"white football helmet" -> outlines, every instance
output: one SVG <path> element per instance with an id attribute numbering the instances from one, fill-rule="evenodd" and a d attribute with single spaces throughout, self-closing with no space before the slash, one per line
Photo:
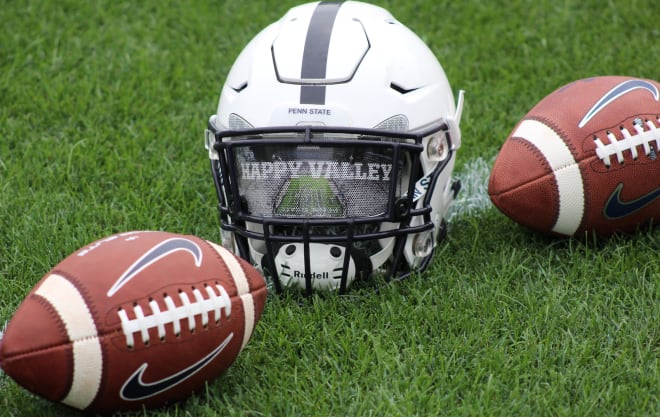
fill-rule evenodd
<path id="1" fill-rule="evenodd" d="M 428 265 L 437 242 L 445 236 L 445 214 L 461 185 L 450 178 L 461 139 L 459 124 L 463 100 L 462 90 L 455 106 L 452 90 L 441 65 L 421 39 L 382 8 L 356 1 L 321 2 L 295 6 L 280 20 L 265 28 L 248 44 L 236 60 L 224 84 L 216 114 L 211 116 L 204 136 L 219 201 L 222 244 L 262 270 L 278 292 L 289 285 L 300 286 L 309 294 L 315 289 L 336 289 L 342 294 L 353 281 L 381 270 L 387 280 L 401 278 Z"/>

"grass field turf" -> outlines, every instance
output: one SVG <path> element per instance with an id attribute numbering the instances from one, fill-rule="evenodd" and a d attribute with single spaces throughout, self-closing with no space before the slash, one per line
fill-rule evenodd
<path id="1" fill-rule="evenodd" d="M 655 231 L 601 241 L 552 239 L 525 231 L 494 210 L 477 205 L 475 210 L 459 212 L 452 220 L 448 243 L 441 248 L 430 270 L 364 299 L 323 297 L 303 307 L 287 297 L 271 297 L 252 340 L 231 369 L 208 387 L 207 392 L 162 410 L 132 414 L 143 416 L 307 415 L 422 416 L 655 416 L 660 415 L 659 334 L 660 301 L 660 232 Z M 0 13 L 0 223 L 0 322 L 8 319 L 30 288 L 57 262 L 82 245 L 115 232 L 139 229 L 161 229 L 219 240 L 216 203 L 202 134 L 230 65 L 248 40 L 297 1 L 194 2 L 58 1 L 1 2 Z M 442 62 L 454 89 L 467 91 L 457 172 L 467 177 L 477 158 L 490 162 L 515 123 L 544 95 L 575 79 L 607 73 L 659 78 L 660 34 L 655 0 L 567 1 L 418 1 L 378 1 L 423 38 Z M 70 416 L 74 412 L 31 396 L 6 377 L 0 375 L 0 416 Z"/>
<path id="2" fill-rule="evenodd" d="M 328 180 L 324 178 L 314 178 L 311 176 L 303 175 L 298 178 L 294 178 L 290 180 L 285 184 L 286 190 L 282 199 L 275 209 L 275 214 L 286 216 L 296 216 L 302 213 L 311 216 L 338 217 L 343 215 L 343 209 L 338 197 L 332 191 Z"/>

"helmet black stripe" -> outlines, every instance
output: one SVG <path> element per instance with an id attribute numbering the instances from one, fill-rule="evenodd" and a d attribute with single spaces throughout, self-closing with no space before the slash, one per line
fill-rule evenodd
<path id="1" fill-rule="evenodd" d="M 301 76 L 302 80 L 309 79 L 324 79 L 326 76 L 326 69 L 330 39 L 335 19 L 342 2 L 322 2 L 317 5 L 312 15 L 306 36 L 302 61 Z M 300 104 L 325 104 L 325 95 L 326 87 L 323 85 L 301 85 Z"/>

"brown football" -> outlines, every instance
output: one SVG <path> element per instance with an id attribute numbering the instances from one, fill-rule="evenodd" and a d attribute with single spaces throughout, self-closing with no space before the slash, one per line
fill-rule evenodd
<path id="1" fill-rule="evenodd" d="M 163 232 L 140 231 L 116 234 L 97 241 L 71 254 L 48 272 L 26 297 L 10 321 L 0 343 L 0 366 L 16 382 L 42 397 L 80 409 L 103 413 L 157 406 L 186 397 L 226 370 L 246 345 L 265 305 L 267 292 L 264 279 L 257 270 L 222 247 L 197 237 Z"/>
<path id="2" fill-rule="evenodd" d="M 534 230 L 557 235 L 577 236 L 589 231 L 604 236 L 617 232 L 632 232 L 641 224 L 660 218 L 660 85 L 657 81 L 620 76 L 602 76 L 575 81 L 554 91 L 542 100 L 519 122 L 505 142 L 494 163 L 489 182 L 489 194 L 493 203 L 510 218 Z"/>

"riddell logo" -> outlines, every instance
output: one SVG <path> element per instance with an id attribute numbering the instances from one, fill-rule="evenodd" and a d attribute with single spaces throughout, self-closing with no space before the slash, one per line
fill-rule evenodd
<path id="1" fill-rule="evenodd" d="M 321 280 L 329 279 L 331 278 L 328 272 L 317 273 L 313 272 L 309 274 L 314 281 L 316 279 Z M 304 279 L 306 275 L 302 272 L 297 270 L 293 272 L 293 278 Z"/>

